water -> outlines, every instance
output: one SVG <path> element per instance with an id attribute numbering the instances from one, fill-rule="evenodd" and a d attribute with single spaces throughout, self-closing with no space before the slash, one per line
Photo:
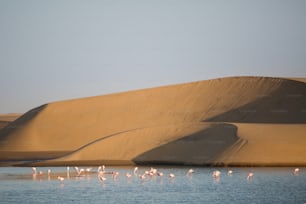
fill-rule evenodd
<path id="1" fill-rule="evenodd" d="M 100 182 L 96 173 L 92 173 L 86 176 L 80 177 L 76 177 L 72 169 L 69 180 L 66 176 L 66 167 L 36 168 L 45 172 L 42 176 L 32 177 L 31 168 L 0 167 L 0 203 L 113 203 L 245 203 L 249 204 L 254 203 L 306 203 L 306 168 L 301 168 L 298 175 L 293 175 L 293 168 L 230 168 L 234 171 L 232 176 L 227 175 L 228 168 L 218 168 L 222 173 L 219 180 L 213 178 L 212 173 L 216 168 L 193 168 L 195 172 L 192 176 L 186 176 L 187 167 L 158 167 L 158 170 L 164 173 L 164 177 L 158 177 L 148 178 L 144 181 L 137 177 L 133 176 L 129 179 L 125 176 L 126 172 L 133 172 L 133 167 L 107 167 L 107 171 L 118 171 L 120 174 L 117 180 L 113 180 L 111 175 L 106 175 L 107 180 L 103 183 Z M 254 176 L 252 180 L 247 180 L 246 178 L 249 172 L 253 172 Z M 61 183 L 56 179 L 59 175 L 66 179 Z M 147 167 L 140 167 L 139 174 L 150 168 Z M 50 168 L 52 172 L 49 180 L 46 171 Z M 175 178 L 171 179 L 168 177 L 169 173 L 175 173 Z"/>

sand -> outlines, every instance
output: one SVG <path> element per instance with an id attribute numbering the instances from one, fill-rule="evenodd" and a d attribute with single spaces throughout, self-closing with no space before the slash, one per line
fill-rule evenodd
<path id="1" fill-rule="evenodd" d="M 306 83 L 301 79 L 291 79 L 260 77 L 230 77 L 147 89 L 93 97 L 63 101 L 46 104 L 31 110 L 12 123 L 0 130 L 0 162 L 3 166 L 8 162 L 20 165 L 97 165 L 103 164 L 114 165 L 157 164 L 199 165 L 278 166 L 306 166 L 306 150 L 305 146 L 306 128 Z"/>
<path id="2" fill-rule="evenodd" d="M 13 113 L 15 114 L 0 114 L 0 129 L 1 129 L 7 125 L 15 120 L 23 114 L 19 114 L 15 113 L 17 114 Z"/>

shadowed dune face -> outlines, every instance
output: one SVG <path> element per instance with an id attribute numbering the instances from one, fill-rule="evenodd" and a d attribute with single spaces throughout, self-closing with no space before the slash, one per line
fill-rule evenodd
<path id="1" fill-rule="evenodd" d="M 5 126 L 9 124 L 15 120 L 22 115 L 20 114 L 0 114 L 0 130 L 5 127 Z"/>
<path id="2" fill-rule="evenodd" d="M 228 124 L 215 124 L 206 129 L 200 131 L 183 137 L 179 139 L 157 147 L 149 151 L 145 152 L 133 159 L 136 164 L 178 164 L 189 165 L 187 164 L 207 165 L 212 164 L 220 154 L 233 145 L 238 141 L 237 133 L 237 129 L 234 125 Z"/>
<path id="3" fill-rule="evenodd" d="M 302 82 L 299 82 L 288 80 L 282 81 L 281 85 L 271 93 L 266 95 L 258 95 L 258 99 L 255 100 L 249 103 L 216 116 L 207 119 L 204 121 L 211 122 L 222 122 L 255 123 L 270 123 L 293 124 L 306 124 L 306 84 Z"/>
<path id="4" fill-rule="evenodd" d="M 305 83 L 286 79 L 257 77 L 232 77 L 156 88 L 155 88 L 81 99 L 57 102 L 44 105 L 30 111 L 4 128 L 0 132 L 0 161 L 13 160 L 17 161 L 36 160 L 46 160 L 42 164 L 65 165 L 69 163 L 78 164 L 98 164 L 102 161 L 106 161 L 111 164 L 120 164 L 159 162 L 201 164 L 214 163 L 213 158 L 225 152 L 231 145 L 235 145 L 240 139 L 235 135 L 236 128 L 224 128 L 224 123 L 240 122 L 247 123 L 259 123 L 306 124 L 306 100 Z M 224 143 L 216 142 L 213 146 L 211 141 L 220 141 L 223 139 Z M 221 159 L 214 159 L 222 163 Z M 188 149 L 192 149 L 187 155 Z M 187 142 L 193 140 L 198 142 Z"/>

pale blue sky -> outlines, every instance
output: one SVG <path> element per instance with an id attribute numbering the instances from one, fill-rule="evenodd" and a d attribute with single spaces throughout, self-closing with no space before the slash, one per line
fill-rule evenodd
<path id="1" fill-rule="evenodd" d="M 214 0 L 130 0 L 89 1 L 67 0 L 0 0 L 0 113 L 23 112 L 42 104 L 54 101 L 105 94 L 130 90 L 230 76 L 252 75 L 290 77 L 306 77 L 306 0 L 226 0 L 222 1 Z"/>

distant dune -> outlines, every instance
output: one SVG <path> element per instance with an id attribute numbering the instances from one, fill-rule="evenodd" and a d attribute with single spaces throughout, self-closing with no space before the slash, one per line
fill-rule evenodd
<path id="1" fill-rule="evenodd" d="M 261 77 L 230 77 L 148 89 L 58 102 L 43 105 L 31 110 L 0 130 L 0 161 L 2 165 L 97 165 L 103 164 L 114 165 L 153 164 L 244 166 L 306 166 L 306 84 L 304 79 L 292 79 Z"/>

